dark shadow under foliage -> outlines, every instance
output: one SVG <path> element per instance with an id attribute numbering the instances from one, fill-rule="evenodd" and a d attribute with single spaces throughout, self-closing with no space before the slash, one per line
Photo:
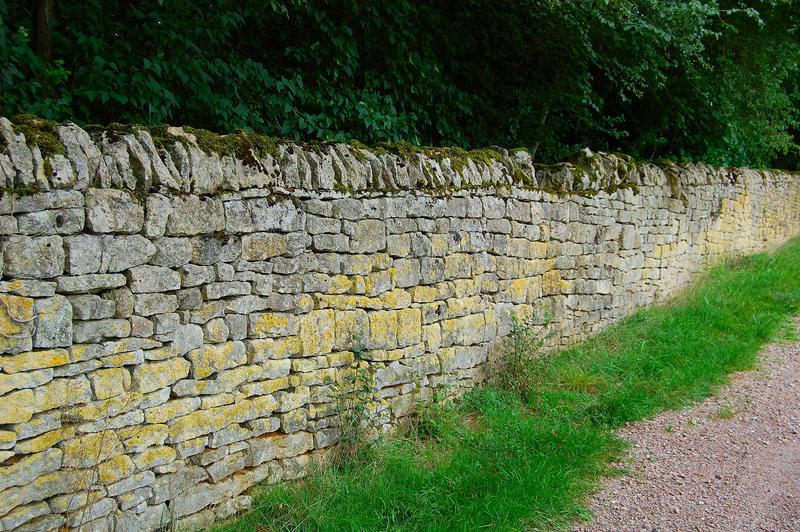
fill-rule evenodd
<path id="1" fill-rule="evenodd" d="M 7 116 L 23 113 L 82 123 L 177 123 L 224 131 L 246 128 L 272 135 L 311 139 L 357 139 L 367 143 L 407 140 L 415 144 L 528 147 L 541 162 L 562 159 L 579 147 L 626 152 L 636 157 L 698 159 L 712 164 L 799 167 L 798 134 L 800 119 L 800 2 L 789 0 L 562 0 L 433 1 L 175 0 L 88 0 L 79 2 L 12 0 L 0 3 L 0 112 Z M 53 4 L 52 32 L 34 31 L 37 9 Z"/>

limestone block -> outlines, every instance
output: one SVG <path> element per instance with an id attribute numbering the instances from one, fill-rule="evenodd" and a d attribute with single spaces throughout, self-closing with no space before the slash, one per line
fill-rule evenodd
<path id="1" fill-rule="evenodd" d="M 158 292 L 151 292 L 149 293 L 142 293 L 134 295 L 134 304 L 133 308 L 136 314 L 143 316 L 150 316 L 158 314 L 162 314 L 175 312 L 178 308 L 178 303 L 177 296 L 173 294 L 165 294 Z"/>
<path id="2" fill-rule="evenodd" d="M 4 395 L 0 401 L 0 424 L 23 423 L 31 419 L 34 412 L 34 392 L 29 389 L 24 389 Z"/>
<path id="3" fill-rule="evenodd" d="M 100 369 L 88 375 L 93 387 L 95 397 L 101 400 L 110 398 L 124 393 L 131 386 L 131 376 L 127 369 L 121 368 L 112 368 L 108 369 Z"/>
<path id="4" fill-rule="evenodd" d="M 144 207 L 130 192 L 114 189 L 88 189 L 85 194 L 87 222 L 88 228 L 94 232 L 101 233 L 137 233 L 142 230 L 144 222 Z"/>
<path id="5" fill-rule="evenodd" d="M 191 239 L 192 251 L 192 263 L 200 265 L 215 265 L 221 262 L 231 262 L 237 260 L 242 253 L 242 240 L 238 236 L 216 233 L 201 235 Z"/>
<path id="6" fill-rule="evenodd" d="M 9 487 L 25 485 L 32 481 L 41 474 L 54 471 L 61 467 L 63 452 L 59 449 L 50 449 L 43 452 L 27 456 L 7 467 L 0 466 L 0 491 L 4 490 Z"/>
<path id="7" fill-rule="evenodd" d="M 46 368 L 50 368 L 67 364 L 71 362 L 70 356 L 68 351 L 64 349 L 51 349 L 32 352 L 21 353 L 13 356 L 7 356 L 0 359 L 0 363 L 4 372 L 15 374 L 15 373 Z"/>
<path id="8" fill-rule="evenodd" d="M 177 268 L 188 264 L 192 258 L 192 245 L 189 239 L 164 237 L 154 241 L 156 251 L 151 260 L 151 264 L 171 268 Z"/>
<path id="9" fill-rule="evenodd" d="M 190 363 L 182 358 L 174 358 L 168 360 L 157 362 L 143 364 L 134 368 L 133 375 L 133 386 L 139 391 L 143 393 L 151 392 L 166 387 L 179 380 L 186 377 L 189 373 Z"/>
<path id="10" fill-rule="evenodd" d="M 36 331 L 34 337 L 34 346 L 40 348 L 68 346 L 72 343 L 72 306 L 66 298 L 60 295 L 44 299 L 38 299 L 35 304 L 36 320 Z"/>
<path id="11" fill-rule="evenodd" d="M 131 331 L 131 326 L 129 320 L 119 319 L 105 319 L 101 320 L 82 321 L 74 323 L 73 330 L 73 338 L 75 343 L 93 343 L 109 338 L 123 338 L 129 336 Z"/>
<path id="12" fill-rule="evenodd" d="M 242 239 L 242 256 L 245 260 L 252 261 L 261 261 L 270 259 L 282 255 L 288 251 L 288 241 L 286 235 L 269 233 L 253 233 L 245 235 Z"/>
<path id="13" fill-rule="evenodd" d="M 224 210 L 223 202 L 218 199 L 208 197 L 202 198 L 191 195 L 171 198 L 169 212 L 165 227 L 165 235 L 170 236 L 191 236 L 219 231 L 223 231 L 225 227 Z"/>
<path id="14" fill-rule="evenodd" d="M 41 369 L 40 370 L 18 373 L 10 375 L 0 374 L 0 395 L 18 389 L 25 389 L 34 388 L 50 381 L 53 377 L 53 369 Z"/>
<path id="15" fill-rule="evenodd" d="M 247 362 L 247 358 L 245 346 L 241 341 L 235 341 L 217 345 L 205 345 L 197 349 L 190 351 L 186 356 L 192 362 L 191 373 L 193 378 L 198 379 L 206 377 L 222 370 L 238 366 Z"/>
<path id="16" fill-rule="evenodd" d="M 92 392 L 89 380 L 83 376 L 72 378 L 61 378 L 55 379 L 42 386 L 39 387 L 34 390 L 34 398 L 32 406 L 35 412 L 41 412 L 87 402 L 92 399 Z"/>
<path id="17" fill-rule="evenodd" d="M 30 351 L 33 347 L 34 325 L 34 312 L 35 306 L 33 298 L 23 297 L 0 293 L 0 353 L 19 353 L 25 351 Z"/>
<path id="18" fill-rule="evenodd" d="M 293 457 L 305 453 L 313 448 L 313 436 L 307 432 L 294 432 L 294 433 L 282 435 L 268 435 L 253 439 L 249 441 L 249 462 L 252 467 L 271 460 Z"/>
<path id="19" fill-rule="evenodd" d="M 100 272 L 112 273 L 119 272 L 145 264 L 153 257 L 156 252 L 156 247 L 151 241 L 140 235 L 131 235 L 121 236 L 109 236 L 103 239 L 103 258 Z"/>
<path id="20" fill-rule="evenodd" d="M 52 235 L 39 237 L 17 236 L 6 237 L 3 243 L 3 272 L 6 276 L 25 279 L 39 279 L 56 277 L 64 272 L 65 256 L 64 248 L 61 236 Z"/>
<path id="21" fill-rule="evenodd" d="M 162 292 L 180 289 L 181 285 L 180 276 L 178 272 L 168 268 L 148 265 L 143 265 L 132 268 L 127 272 L 129 287 L 134 294 L 141 293 Z"/>
<path id="22" fill-rule="evenodd" d="M 120 274 L 88 274 L 68 277 L 59 277 L 57 281 L 57 292 L 65 294 L 73 294 L 88 293 L 122 287 L 126 284 L 126 279 L 124 275 Z"/>

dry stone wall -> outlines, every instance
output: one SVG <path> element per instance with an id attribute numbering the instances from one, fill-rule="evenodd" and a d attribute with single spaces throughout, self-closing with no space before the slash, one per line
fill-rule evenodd
<path id="1" fill-rule="evenodd" d="M 359 360 L 375 381 L 369 407 L 380 430 L 409 413 L 418 397 L 437 387 L 456 394 L 480 381 L 515 313 L 550 314 L 566 344 L 677 290 L 713 260 L 774 247 L 800 231 L 800 183 L 797 176 L 784 172 L 636 163 L 625 157 L 585 152 L 575 162 L 551 167 L 534 167 L 527 152 L 390 149 L 334 145 L 305 146 L 239 135 L 222 138 L 180 129 L 89 133 L 73 125 L 23 129 L 0 118 L 0 233 L 2 240 L 0 304 L 0 531 L 84 526 L 88 530 L 148 530 L 173 521 L 193 527 L 248 506 L 247 488 L 261 481 L 276 482 L 302 476 L 313 458 L 340 438 L 336 384 Z"/>

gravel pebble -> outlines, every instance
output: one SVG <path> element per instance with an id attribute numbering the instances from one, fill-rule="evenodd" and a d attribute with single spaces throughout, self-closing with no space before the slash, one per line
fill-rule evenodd
<path id="1" fill-rule="evenodd" d="M 759 370 L 733 374 L 730 384 L 713 397 L 686 410 L 666 413 L 622 428 L 617 433 L 632 444 L 625 461 L 617 466 L 626 468 L 630 474 L 607 479 L 589 504 L 593 519 L 576 527 L 576 531 L 601 530 L 722 530 L 800 530 L 800 358 L 800 342 L 769 345 L 763 352 Z"/>

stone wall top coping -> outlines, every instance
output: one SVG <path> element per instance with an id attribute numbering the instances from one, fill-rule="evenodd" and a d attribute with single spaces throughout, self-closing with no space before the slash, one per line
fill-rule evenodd
<path id="1" fill-rule="evenodd" d="M 777 180 L 794 177 L 790 172 L 776 171 L 765 172 L 740 168 L 717 168 L 702 164 L 692 164 L 638 162 L 628 156 L 583 150 L 570 161 L 552 165 L 535 164 L 528 150 L 508 150 L 496 147 L 468 152 L 457 148 L 422 148 L 403 143 L 370 147 L 355 143 L 302 143 L 243 132 L 223 135 L 187 127 L 152 127 L 116 125 L 82 128 L 72 123 L 59 124 L 29 117 L 18 117 L 15 123 L 0 116 L 0 189 L 21 194 L 38 191 L 101 188 L 126 189 L 140 193 L 187 194 L 205 195 L 253 189 L 280 192 L 304 191 L 350 193 L 414 191 L 472 191 L 477 189 L 518 187 L 558 194 L 592 195 L 601 191 L 612 192 L 623 188 L 637 192 L 641 186 L 671 186 L 675 188 L 717 183 L 736 183 L 744 177 Z"/>

